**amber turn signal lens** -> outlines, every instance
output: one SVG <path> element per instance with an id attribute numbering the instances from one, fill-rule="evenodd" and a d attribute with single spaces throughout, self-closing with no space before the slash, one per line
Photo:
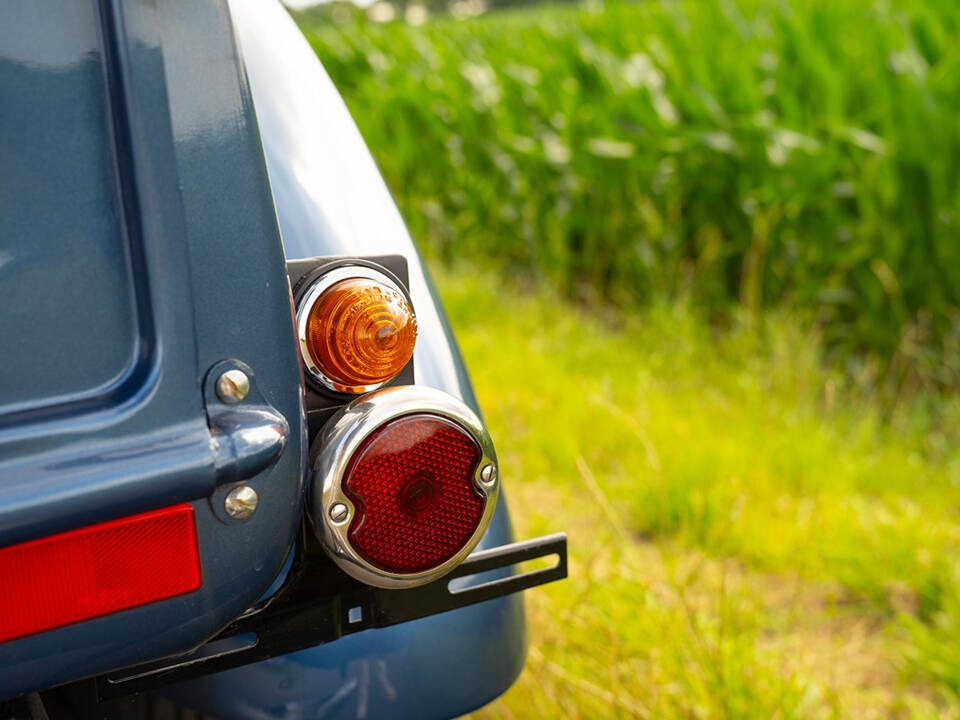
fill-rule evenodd
<path id="1" fill-rule="evenodd" d="M 319 374 L 336 390 L 356 393 L 365 392 L 390 379 L 400 372 L 412 356 L 417 334 L 416 319 L 403 294 L 386 284 L 367 278 L 355 277 L 341 280 L 329 286 L 316 299 L 308 312 L 305 336 L 305 349 Z"/>

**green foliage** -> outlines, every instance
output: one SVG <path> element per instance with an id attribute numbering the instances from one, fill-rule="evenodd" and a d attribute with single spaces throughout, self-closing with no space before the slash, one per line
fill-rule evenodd
<path id="1" fill-rule="evenodd" d="M 520 535 L 567 530 L 571 537 L 571 579 L 528 595 L 533 647 L 527 671 L 505 700 L 485 711 L 495 717 L 960 717 L 960 396 L 929 391 L 960 388 L 960 6 L 944 0 L 649 0 L 582 7 L 541 6 L 464 19 L 405 14 L 418 24 L 371 22 L 363 11 L 342 5 L 298 17 L 309 39 L 349 105 L 423 251 L 441 270 L 439 283 L 497 445 Z M 877 385 L 895 389 L 897 403 L 880 402 Z M 516 288 L 530 279 L 541 289 L 524 296 Z M 509 348 L 486 363 L 490 347 Z"/>
<path id="2" fill-rule="evenodd" d="M 601 8 L 537 7 L 469 19 L 439 18 L 418 26 L 372 23 L 360 12 L 304 16 L 305 32 L 349 105 L 422 248 L 433 257 L 483 259 L 545 277 L 576 299 L 598 299 L 628 310 L 663 297 L 692 297 L 698 312 L 724 324 L 737 303 L 754 312 L 787 304 L 815 322 L 838 359 L 872 357 L 865 374 L 872 383 L 883 367 L 898 388 L 923 383 L 960 386 L 960 229 L 960 4 L 935 0 L 722 0 L 652 0 L 635 4 L 609 3 Z"/>

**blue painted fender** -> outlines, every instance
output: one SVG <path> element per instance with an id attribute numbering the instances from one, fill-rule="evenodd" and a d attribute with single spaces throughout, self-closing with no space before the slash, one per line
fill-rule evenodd
<path id="1" fill-rule="evenodd" d="M 454 394 L 480 412 L 450 327 L 421 259 L 384 182 L 341 98 L 298 28 L 280 4 L 271 0 L 231 0 L 230 6 L 254 102 L 287 260 L 324 255 L 404 254 L 410 262 L 410 289 L 418 317 L 419 337 L 415 356 L 416 382 Z M 522 596 L 515 595 L 414 622 L 350 635 L 330 644 L 175 686 L 167 693 L 182 704 L 218 716 L 236 718 L 279 718 L 452 717 L 484 705 L 507 689 L 524 666 L 526 643 Z M 514 540 L 503 495 L 481 548 L 497 546 Z"/>

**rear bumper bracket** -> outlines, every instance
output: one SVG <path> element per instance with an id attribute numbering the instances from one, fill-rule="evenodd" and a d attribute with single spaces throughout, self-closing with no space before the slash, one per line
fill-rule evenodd
<path id="1" fill-rule="evenodd" d="M 361 584 L 336 569 L 326 557 L 301 546 L 284 587 L 262 605 L 246 613 L 202 647 L 185 657 L 125 669 L 74 684 L 70 689 L 96 704 L 174 683 L 287 654 L 329 642 L 358 631 L 389 626 L 468 606 L 565 578 L 567 574 L 567 538 L 563 532 L 551 535 L 476 552 L 448 575 L 427 585 L 401 590 L 386 590 Z M 510 568 L 520 563 L 552 556 L 558 558 L 551 567 L 510 574 Z M 482 573 L 492 573 L 496 579 L 469 578 Z M 454 580 L 468 578 L 459 584 Z"/>

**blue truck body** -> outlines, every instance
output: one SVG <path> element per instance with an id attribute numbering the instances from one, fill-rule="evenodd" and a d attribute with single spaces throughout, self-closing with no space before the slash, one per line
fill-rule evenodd
<path id="1" fill-rule="evenodd" d="M 307 472 L 302 380 L 293 329 L 285 261 L 318 256 L 400 254 L 407 258 L 420 331 L 415 357 L 416 383 L 444 390 L 477 409 L 467 373 L 439 301 L 408 232 L 342 101 L 294 23 L 277 2 L 202 0 L 11 1 L 0 5 L 0 375 L 0 547 L 176 503 L 190 502 L 195 511 L 204 585 L 196 592 L 0 643 L 0 700 L 143 662 L 187 653 L 203 644 L 280 580 L 300 525 Z M 178 703 L 220 717 L 446 717 L 469 711 L 506 690 L 523 666 L 525 639 L 522 598 L 516 594 L 409 623 L 362 632 L 322 646 L 172 686 L 163 692 Z M 287 431 L 268 465 L 249 458 L 218 457 L 210 441 L 210 369 L 225 361 L 245 364 L 262 410 L 283 419 Z M 241 472 L 262 498 L 256 516 L 239 524 L 223 517 L 224 477 Z M 503 498 L 480 547 L 500 546 L 513 538 Z"/>

